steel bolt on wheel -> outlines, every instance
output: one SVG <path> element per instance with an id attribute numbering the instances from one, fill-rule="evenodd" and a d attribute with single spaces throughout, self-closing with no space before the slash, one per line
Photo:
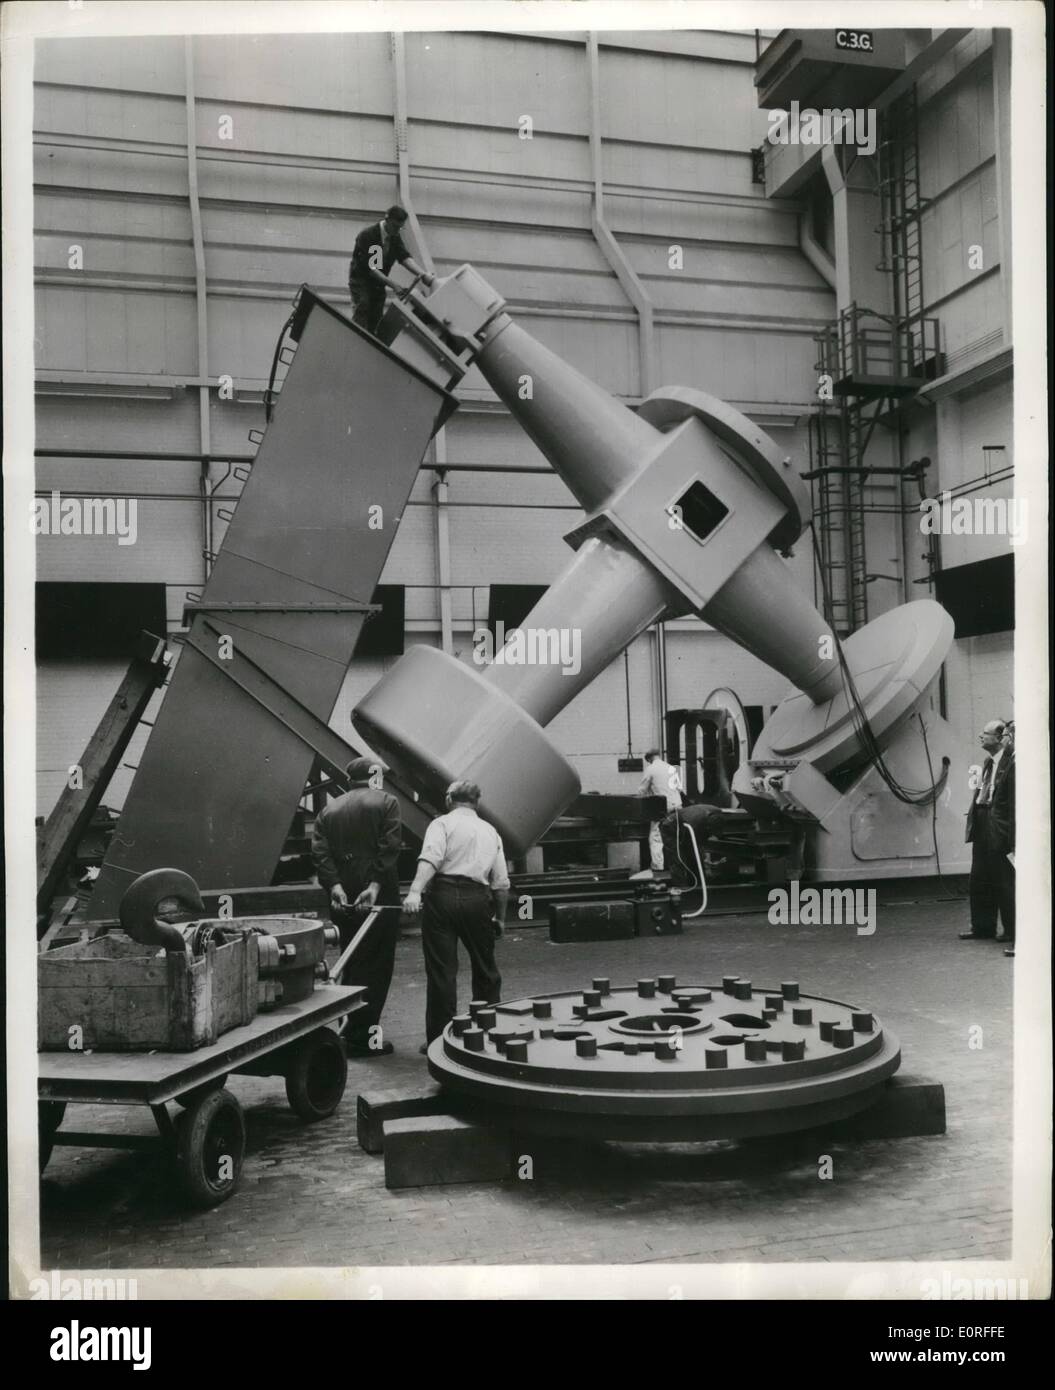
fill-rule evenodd
<path id="1" fill-rule="evenodd" d="M 720 984 L 681 983 L 669 975 L 616 987 L 599 978 L 581 992 L 562 992 L 478 1007 L 473 1026 L 459 1015 L 428 1048 L 429 1071 L 445 1088 L 455 1107 L 526 1131 L 645 1141 L 681 1141 L 761 1136 L 809 1128 L 852 1115 L 871 1104 L 900 1063 L 900 1044 L 871 1011 L 832 999 L 801 994 L 798 982 L 757 986 L 736 976 L 724 976 Z"/>

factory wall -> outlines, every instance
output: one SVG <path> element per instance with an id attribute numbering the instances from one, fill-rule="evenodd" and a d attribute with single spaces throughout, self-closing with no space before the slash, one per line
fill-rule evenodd
<path id="1" fill-rule="evenodd" d="M 410 197 L 438 273 L 469 260 L 507 297 L 512 314 L 544 343 L 632 406 L 643 392 L 638 318 L 591 230 L 591 203 L 599 180 L 609 227 L 655 307 L 655 381 L 692 385 L 730 401 L 766 427 L 805 468 L 815 333 L 834 314 L 831 289 L 798 249 L 797 205 L 768 199 L 752 178 L 751 154 L 767 129 L 753 94 L 754 39 L 746 34 L 600 34 L 598 68 L 599 143 L 591 147 L 588 52 L 585 34 L 405 34 L 405 109 L 397 99 L 397 48 L 388 34 L 51 41 L 36 45 L 37 448 L 68 453 L 39 460 L 38 490 L 138 496 L 138 539 L 40 537 L 38 579 L 165 584 L 170 633 L 224 533 L 215 505 L 206 520 L 197 461 L 150 459 L 152 453 L 251 455 L 275 340 L 299 283 L 346 307 L 347 260 L 356 231 L 399 195 L 397 137 L 405 144 Z M 581 515 L 556 477 L 457 471 L 459 463 L 535 467 L 545 463 L 474 372 L 458 391 L 463 405 L 446 429 L 455 649 L 466 655 L 493 583 L 549 584 L 571 555 L 561 538 Z M 40 678 L 40 814 L 45 814 L 120 676 L 120 663 L 85 658 L 51 661 Z M 626 672 L 620 659 L 559 717 L 553 729 L 591 789 L 631 790 L 614 761 L 626 748 Z M 775 703 L 782 683 L 701 623 L 682 623 L 668 640 L 669 703 L 694 704 L 718 683 L 736 686 L 745 703 Z M 440 641 L 433 473 L 421 472 L 382 581 L 406 586 L 406 642 Z M 655 742 L 659 723 L 654 637 L 645 634 L 628 653 L 633 751 Z M 332 724 L 348 737 L 348 711 L 384 664 L 354 660 Z M 212 462 L 206 477 L 218 505 L 238 495 L 226 461 Z M 793 579 L 812 591 L 809 557 L 793 561 Z M 200 213 L 202 265 L 196 265 L 193 184 Z M 119 806 L 125 783 L 118 778 L 106 799 Z"/>
<path id="2" fill-rule="evenodd" d="M 918 90 L 921 191 L 928 201 L 921 218 L 924 312 L 938 318 L 944 359 L 944 376 L 924 389 L 919 407 L 907 412 L 903 459 L 930 458 L 926 489 L 927 498 L 1012 500 L 1014 492 L 1013 388 L 1009 188 L 1010 140 L 1008 109 L 1010 70 L 1007 33 L 978 30 L 966 36 L 921 78 Z M 976 733 L 989 718 L 1013 716 L 1013 630 L 963 636 L 962 622 L 945 670 L 947 715 L 967 751 L 977 748 Z M 947 570 L 1014 554 L 1008 532 L 975 530 L 939 535 L 941 569 Z M 918 516 L 907 516 L 906 577 L 909 598 L 929 593 Z"/>

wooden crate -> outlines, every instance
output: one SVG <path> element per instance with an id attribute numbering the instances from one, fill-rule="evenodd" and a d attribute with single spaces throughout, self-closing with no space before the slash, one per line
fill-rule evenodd
<path id="1" fill-rule="evenodd" d="M 188 1051 L 215 1042 L 219 1035 L 254 1018 L 257 1010 L 259 977 L 257 938 L 250 933 L 227 945 L 209 944 L 203 957 L 156 952 L 116 932 L 95 939 L 59 948 L 38 956 L 38 1045 L 41 1050 L 141 1051 L 145 1050 Z"/>

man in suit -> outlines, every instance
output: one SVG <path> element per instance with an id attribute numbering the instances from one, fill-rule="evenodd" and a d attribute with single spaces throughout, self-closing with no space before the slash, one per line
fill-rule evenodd
<path id="1" fill-rule="evenodd" d="M 1015 931 L 1014 918 L 1014 869 L 1007 856 L 1015 849 L 1015 787 L 1013 746 L 1005 739 L 1006 727 L 1002 720 L 990 720 L 979 735 L 986 757 L 977 780 L 968 814 L 966 839 L 972 846 L 972 862 L 969 887 L 971 931 L 959 933 L 962 940 L 995 939 L 998 918 L 1003 927 L 1005 940 L 1013 947 Z"/>
<path id="2" fill-rule="evenodd" d="M 397 863 L 402 841 L 401 816 L 396 798 L 383 790 L 381 766 L 366 758 L 356 758 L 345 769 L 351 789 L 325 807 L 314 824 L 312 855 L 320 885 L 329 892 L 332 917 L 340 931 L 342 951 L 348 944 L 367 913 L 375 907 L 396 907 L 400 903 Z M 382 1038 L 379 1022 L 390 986 L 399 931 L 399 912 L 384 910 L 343 972 L 341 984 L 366 986 L 368 1007 L 351 1016 L 344 1036 L 346 1052 L 353 1057 L 371 1058 L 392 1053 L 393 1045 Z"/>
<path id="3" fill-rule="evenodd" d="M 1015 748 L 1015 730 L 1014 721 L 1007 721 L 1003 737 L 1003 743 L 1013 756 Z M 1012 906 L 1013 910 L 1016 870 L 1014 860 L 1014 848 L 1010 851 Z M 1006 957 L 1015 957 L 1014 936 L 1013 931 L 1010 938 L 1011 944 L 1003 951 Z M 1012 813 L 1013 811 L 1013 798 L 1012 800 Z"/>
<path id="4" fill-rule="evenodd" d="M 385 282 L 378 275 L 387 275 L 397 261 L 430 285 L 435 279 L 412 259 L 402 239 L 401 230 L 409 216 L 402 207 L 395 205 L 388 209 L 383 219 L 365 228 L 357 235 L 349 269 L 349 288 L 354 308 L 353 322 L 375 335 L 385 308 Z"/>

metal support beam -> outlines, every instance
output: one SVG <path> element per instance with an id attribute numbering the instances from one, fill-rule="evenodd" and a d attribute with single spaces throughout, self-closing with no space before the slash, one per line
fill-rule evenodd
<path id="1" fill-rule="evenodd" d="M 1009 346 L 1013 342 L 1012 321 L 1012 238 L 1011 215 L 1012 199 L 1011 174 L 1011 29 L 994 28 L 992 32 L 993 54 L 993 95 L 996 157 L 1000 238 L 1000 270 L 1004 307 L 1004 344 Z"/>
<path id="2" fill-rule="evenodd" d="M 408 133 L 408 109 L 404 34 L 393 31 L 390 35 L 390 50 L 393 64 L 394 84 L 394 118 L 397 171 L 400 202 L 407 212 L 419 261 L 431 273 L 435 273 L 435 266 L 424 238 L 412 196 Z M 447 507 L 448 487 L 445 476 L 447 452 L 445 430 L 442 426 L 434 435 L 433 446 L 437 477 L 432 489 L 435 518 L 439 612 L 442 651 L 453 654 L 453 635 L 449 527 Z"/>
<path id="3" fill-rule="evenodd" d="M 38 925 L 38 939 L 47 928 L 46 913 L 58 886 L 154 692 L 164 683 L 168 668 L 168 653 L 163 639 L 144 632 L 130 666 L 79 761 L 81 786 L 75 788 L 65 787 L 37 837 L 37 908 L 43 919 Z"/>
<path id="4" fill-rule="evenodd" d="M 443 651 L 453 655 L 453 627 L 449 514 L 449 487 L 444 474 L 440 473 L 432 485 L 435 510 L 437 561 L 437 579 L 440 613 L 441 646 Z M 437 440 L 437 452 L 439 452 L 439 440 Z"/>
<path id="5" fill-rule="evenodd" d="M 186 132 L 189 201 L 195 271 L 195 292 L 197 331 L 197 359 L 200 445 L 202 454 L 207 457 L 211 452 L 207 300 L 207 284 L 198 182 L 197 154 L 196 105 L 194 73 L 193 35 L 186 35 L 184 41 Z M 199 483 L 202 502 L 203 534 L 203 574 L 207 580 L 211 568 L 213 549 L 213 524 L 211 494 L 211 467 L 206 457 L 202 459 Z"/>
<path id="6" fill-rule="evenodd" d="M 395 88 L 394 95 L 394 116 L 397 174 L 400 202 L 407 212 L 419 261 L 430 273 L 434 273 L 434 264 L 424 239 L 411 194 L 408 142 L 408 130 L 406 74 L 404 37 L 401 32 L 390 33 L 390 50 L 392 56 Z"/>
<path id="7" fill-rule="evenodd" d="M 640 394 L 643 398 L 655 388 L 654 306 L 644 286 L 636 274 L 606 221 L 604 207 L 603 157 L 600 111 L 598 39 L 596 33 L 588 32 L 586 40 L 589 102 L 590 152 L 593 198 L 591 230 L 599 248 L 637 314 L 639 325 L 639 370 Z"/>

